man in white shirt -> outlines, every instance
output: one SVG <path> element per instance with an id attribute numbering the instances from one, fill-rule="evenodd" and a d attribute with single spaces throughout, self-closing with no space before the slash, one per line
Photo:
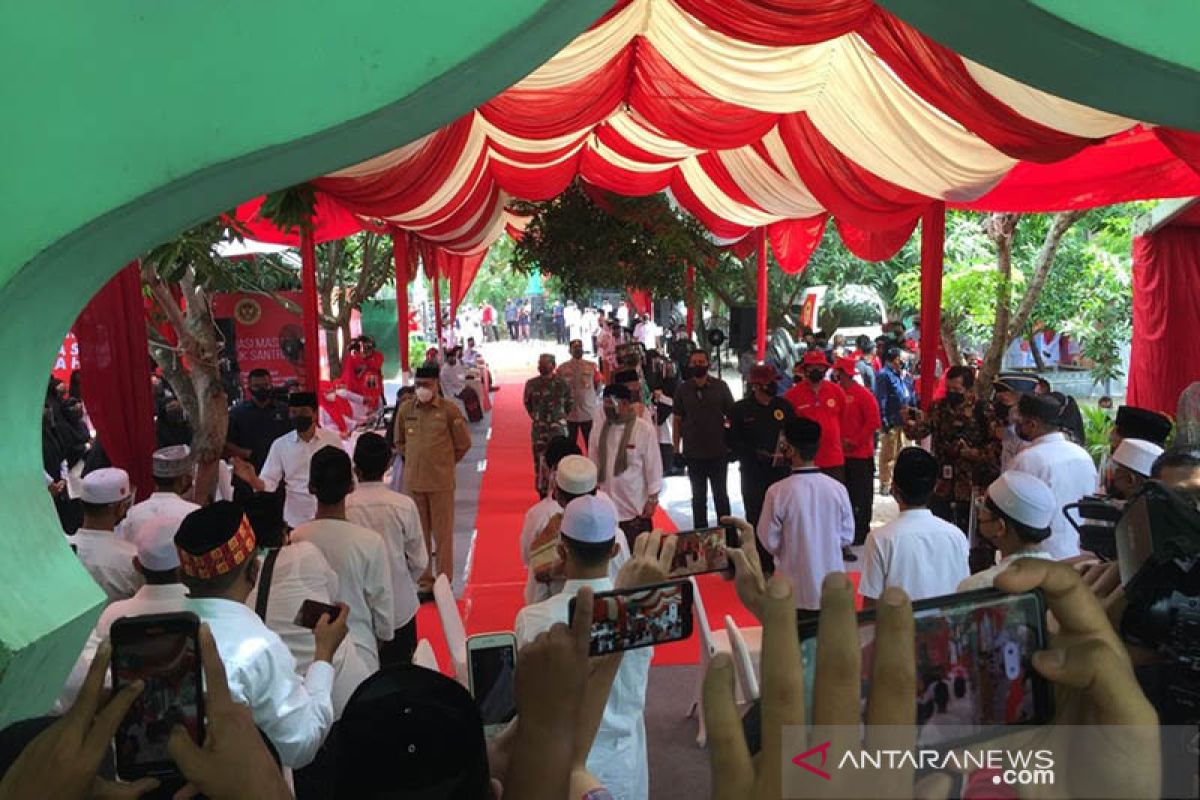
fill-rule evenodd
<path id="1" fill-rule="evenodd" d="M 109 467 L 92 471 L 82 479 L 80 495 L 84 510 L 83 524 L 72 537 L 72 543 L 83 566 L 106 594 L 110 602 L 132 597 L 141 585 L 142 581 L 133 564 L 136 553 L 135 545 L 119 538 L 115 531 L 130 509 L 133 498 L 128 475 L 124 470 Z"/>
<path id="2" fill-rule="evenodd" d="M 1129 500 L 1151 476 L 1155 461 L 1165 452 L 1162 447 L 1152 442 L 1135 438 L 1124 438 L 1113 452 L 1105 488 L 1109 496 L 1121 500 Z"/>
<path id="3" fill-rule="evenodd" d="M 309 466 L 313 455 L 325 446 L 340 447 L 340 439 L 337 433 L 317 427 L 318 401 L 314 392 L 293 392 L 289 397 L 289 415 L 295 430 L 275 440 L 271 446 L 261 474 L 256 475 L 251 464 L 241 459 L 235 459 L 235 474 L 256 492 L 274 492 L 282 482 L 286 488 L 284 519 L 288 526 L 294 528 L 312 519 L 316 513 L 317 502 L 309 491 Z"/>
<path id="4" fill-rule="evenodd" d="M 347 635 L 346 608 L 333 621 L 323 616 L 312 630 L 315 641 L 314 657 L 302 680 L 297 673 L 295 660 L 285 644 L 243 603 L 257 580 L 256 540 L 252 529 L 236 504 L 218 501 L 191 514 L 183 520 L 175 537 L 182 578 L 190 593 L 185 608 L 197 614 L 210 628 L 225 667 L 232 697 L 249 707 L 256 726 L 272 741 L 284 766 L 299 768 L 311 762 L 333 723 L 334 715 L 330 692 L 334 677 L 332 656 Z"/>
<path id="5" fill-rule="evenodd" d="M 588 457 L 597 465 L 598 475 L 597 485 L 610 496 L 617 509 L 619 523 L 631 549 L 639 533 L 652 529 L 651 519 L 658 505 L 658 499 L 662 486 L 662 465 L 656 429 L 649 421 L 636 418 L 632 395 L 627 386 L 615 384 L 605 388 L 604 407 L 605 419 L 602 425 L 593 429 L 588 445 Z"/>
<path id="6" fill-rule="evenodd" d="M 1052 491 L 1043 481 L 1029 474 L 1010 470 L 1004 473 L 987 488 L 984 502 L 977 513 L 977 529 L 981 538 L 996 547 L 1000 560 L 993 566 L 966 578 L 959 583 L 957 591 L 962 592 L 991 587 L 996 576 L 1018 558 L 1051 558 L 1042 548 L 1042 544 L 1051 534 L 1051 523 L 1054 516 L 1061 512 Z"/>
<path id="7" fill-rule="evenodd" d="M 896 460 L 891 491 L 901 510 L 895 520 L 869 533 L 864 546 L 864 565 L 859 589 L 868 608 L 872 608 L 887 587 L 898 586 L 914 601 L 953 593 L 960 582 L 969 575 L 967 538 L 958 527 L 935 516 L 927 506 L 938 480 L 939 470 L 937 461 L 929 452 L 915 446 L 902 449 Z"/>
<path id="8" fill-rule="evenodd" d="M 822 435 L 820 424 L 808 418 L 797 417 L 786 424 L 780 453 L 791 460 L 792 475 L 771 485 L 765 495 L 757 535 L 764 548 L 774 557 L 777 571 L 788 578 L 793 587 L 797 609 L 815 614 L 820 608 L 821 585 L 827 573 L 844 571 L 843 549 L 853 542 L 855 525 L 851 503 L 845 486 L 816 467 L 814 461 Z"/>
<path id="9" fill-rule="evenodd" d="M 572 398 L 572 407 L 567 416 L 568 436 L 572 442 L 577 441 L 581 429 L 583 434 L 583 446 L 587 445 L 593 425 L 593 420 L 600 406 L 598 391 L 602 383 L 600 371 L 596 364 L 583 358 L 584 352 L 583 342 L 577 338 L 571 340 L 569 344 L 570 359 L 558 368 L 558 373 L 570 386 Z"/>
<path id="10" fill-rule="evenodd" d="M 1047 484 L 1055 496 L 1058 509 L 1051 522 L 1051 536 L 1044 544 L 1044 550 L 1058 561 L 1080 555 L 1078 534 L 1061 511 L 1062 507 L 1094 492 L 1097 484 L 1097 471 L 1090 455 L 1082 448 L 1068 440 L 1060 430 L 1061 406 L 1052 395 L 1026 394 L 1018 402 L 1017 432 L 1022 439 L 1031 443 L 1029 447 L 1016 455 L 1011 462 L 1011 469 L 1033 475 Z"/>
<path id="11" fill-rule="evenodd" d="M 587 768 L 612 795 L 615 800 L 645 800 L 648 796 L 648 768 L 644 716 L 646 688 L 653 648 L 642 648 L 625 652 L 607 701 L 587 762 Z M 612 503 L 602 497 L 586 495 L 570 501 L 563 514 L 559 547 L 567 579 L 561 592 L 542 602 L 527 606 L 518 613 L 515 626 L 518 648 L 527 645 L 541 633 L 560 623 L 569 623 L 568 612 L 570 601 L 584 586 L 599 592 L 614 589 L 614 582 L 609 576 L 609 561 L 617 551 L 615 531 L 617 519 Z M 645 573 L 638 583 L 654 583 L 665 579 L 665 569 L 655 574 Z M 662 559 L 669 559 L 671 547 L 663 547 Z"/>
<path id="12" fill-rule="evenodd" d="M 180 611 L 184 609 L 186 590 L 178 576 L 179 558 L 173 541 L 179 522 L 169 519 L 150 520 L 139 528 L 133 565 L 145 582 L 132 597 L 110 603 L 104 610 L 90 635 L 69 677 L 56 705 L 56 710 L 65 711 L 74 702 L 100 645 L 108 636 L 112 623 L 119 618 Z"/>
<path id="13" fill-rule="evenodd" d="M 291 536 L 292 542 L 310 542 L 319 548 L 337 575 L 339 584 L 337 600 L 349 606 L 349 633 L 363 661 L 373 673 L 380 665 L 377 641 L 391 641 L 396 627 L 390 556 L 381 534 L 348 522 L 346 518 L 346 498 L 353 487 L 352 467 L 349 455 L 339 447 L 325 447 L 313 456 L 310 472 L 310 489 L 318 503 L 316 518 L 294 530 Z"/>
<path id="14" fill-rule="evenodd" d="M 394 607 L 393 621 L 395 626 L 393 639 L 380 643 L 380 666 L 410 662 L 417 643 L 416 615 L 419 605 L 417 584 L 429 561 L 416 504 L 412 499 L 393 490 L 383 483 L 383 476 L 392 457 L 391 447 L 387 439 L 374 433 L 364 433 L 357 441 L 354 454 L 354 468 L 358 483 L 356 490 L 346 498 L 346 517 L 348 521 L 379 534 L 382 538 L 389 555 Z"/>
<path id="15" fill-rule="evenodd" d="M 466 387 L 467 375 L 466 367 L 459 360 L 459 352 L 457 348 L 448 348 L 445 352 L 445 359 L 440 371 L 440 383 L 445 396 L 456 400 Z"/>
<path id="16" fill-rule="evenodd" d="M 173 520 L 177 524 L 186 516 L 200 506 L 183 498 L 192 490 L 194 464 L 188 445 L 177 445 L 156 450 L 152 456 L 152 469 L 156 490 L 150 497 L 132 507 L 117 530 L 122 539 L 132 542 L 136 541 L 140 528 L 147 524 L 156 524 L 163 519 Z"/>
<path id="17" fill-rule="evenodd" d="M 244 602 L 279 637 L 295 659 L 297 672 L 303 676 L 315 659 L 316 645 L 311 629 L 295 624 L 297 615 L 306 599 L 330 605 L 337 602 L 339 583 L 338 576 L 319 549 L 308 542 L 287 543 L 282 519 L 278 507 L 270 504 L 253 504 L 245 513 L 253 529 L 260 555 L 256 583 Z M 335 718 L 339 718 L 352 694 L 371 673 L 351 639 L 347 638 L 334 651 L 331 662 L 334 672 L 331 696 Z"/>

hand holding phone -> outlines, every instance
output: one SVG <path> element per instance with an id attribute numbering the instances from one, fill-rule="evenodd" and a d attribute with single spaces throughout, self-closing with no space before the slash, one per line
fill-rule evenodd
<path id="1" fill-rule="evenodd" d="M 310 629 L 315 629 L 322 616 L 327 616 L 329 621 L 335 620 L 341 612 L 341 606 L 325 603 L 307 598 L 301 605 L 293 621 L 298 626 Z"/>
<path id="2" fill-rule="evenodd" d="M 691 636 L 693 627 L 693 589 L 690 581 L 684 580 L 596 593 L 594 601 L 593 620 L 590 633 L 589 653 L 594 656 L 651 646 L 685 639 Z M 572 597 L 568 613 L 574 618 L 576 600 Z"/>
<path id="3" fill-rule="evenodd" d="M 741 545 L 736 527 L 732 525 L 684 531 L 674 534 L 675 547 L 667 577 L 674 578 L 714 572 L 730 572 L 733 568 L 727 550 Z"/>
<path id="4" fill-rule="evenodd" d="M 316 642 L 313 660 L 331 662 L 334 653 L 348 634 L 348 606 L 339 602 L 336 607 L 341 610 L 336 617 L 331 618 L 326 611 L 320 615 L 313 629 L 314 638 Z"/>
<path id="5" fill-rule="evenodd" d="M 516 646 L 515 636 L 510 632 L 473 635 L 467 639 L 468 673 L 470 691 L 479 708 L 486 735 L 493 735 L 505 727 L 516 715 L 515 680 Z"/>

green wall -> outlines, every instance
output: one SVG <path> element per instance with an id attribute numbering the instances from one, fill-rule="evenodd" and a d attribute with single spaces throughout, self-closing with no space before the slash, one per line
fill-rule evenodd
<path id="1" fill-rule="evenodd" d="M 877 0 L 883 6 L 944 45 L 1005 74 L 1056 95 L 1136 119 L 1200 131 L 1200 3 L 1195 0 Z"/>
<path id="2" fill-rule="evenodd" d="M 0 725 L 46 710 L 99 610 L 103 597 L 66 547 L 40 476 L 39 410 L 49 366 L 63 334 L 88 298 L 125 262 L 176 232 L 256 194 L 286 186 L 378 154 L 428 133 L 517 81 L 590 24 L 609 4 L 604 0 L 338 0 L 280 0 L 181 2 L 63 0 L 54 3 L 18 1 L 6 4 L 0 36 L 0 106 L 6 111 L 0 165 L 0 338 L 6 378 L 0 385 L 0 498 L 5 512 L 0 518 Z"/>

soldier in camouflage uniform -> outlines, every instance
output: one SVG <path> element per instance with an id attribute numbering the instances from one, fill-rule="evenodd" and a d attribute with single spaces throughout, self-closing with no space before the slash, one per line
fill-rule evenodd
<path id="1" fill-rule="evenodd" d="M 556 361 L 552 354 L 541 354 L 538 364 L 538 376 L 527 381 L 524 390 L 524 405 L 532 420 L 531 434 L 536 486 L 539 496 L 544 498 L 548 491 L 548 475 L 543 456 L 547 443 L 556 436 L 567 436 L 567 418 L 573 406 L 573 398 L 570 386 L 565 379 L 555 374 Z"/>
<path id="2" fill-rule="evenodd" d="M 915 441 L 932 436 L 931 450 L 939 465 L 939 477 L 929 508 L 936 515 L 968 531 L 976 472 L 981 465 L 999 464 L 1000 444 L 992 434 L 994 419 L 993 410 L 973 394 L 974 372 L 970 367 L 956 366 L 947 371 L 945 397 L 934 402 L 927 414 L 918 411 L 905 422 L 904 431 L 906 436 Z"/>

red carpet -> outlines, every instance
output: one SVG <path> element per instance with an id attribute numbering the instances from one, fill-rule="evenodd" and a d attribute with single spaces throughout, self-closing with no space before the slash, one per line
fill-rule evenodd
<path id="1" fill-rule="evenodd" d="M 487 463 L 478 500 L 477 531 L 468 579 L 460 605 L 468 635 L 512 629 L 517 613 L 523 605 L 525 570 L 518 551 L 519 535 L 525 511 L 537 501 L 530 450 L 530 425 L 516 385 L 510 383 L 493 396 L 492 433 L 487 450 Z M 715 574 L 699 576 L 698 581 L 710 626 L 714 631 L 723 630 L 726 613 L 744 627 L 758 624 L 738 600 L 732 583 Z M 418 616 L 419 635 L 432 643 L 444 670 L 450 663 L 435 606 L 431 603 L 423 605 Z M 687 641 L 656 647 L 654 665 L 698 664 L 698 631 Z M 677 530 L 666 513 L 660 509 L 655 518 L 656 528 L 668 531 Z M 857 586 L 858 573 L 850 574 Z"/>

